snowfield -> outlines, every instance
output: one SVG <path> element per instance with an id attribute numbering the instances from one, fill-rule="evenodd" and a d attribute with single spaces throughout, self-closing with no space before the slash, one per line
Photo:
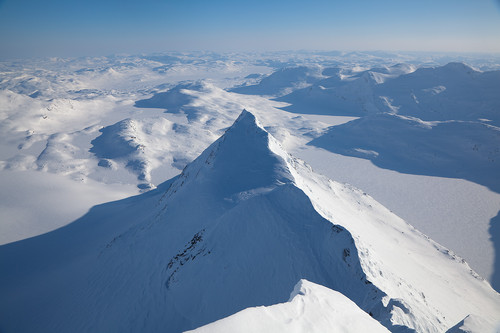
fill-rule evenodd
<path id="1" fill-rule="evenodd" d="M 500 285 L 500 185 L 498 176 L 500 152 L 500 97 L 494 88 L 500 85 L 500 59 L 426 54 L 343 53 L 300 53 L 239 54 L 187 53 L 71 59 L 45 59 L 0 62 L 0 244 L 0 294 L 0 330 L 7 332 L 99 331 L 202 332 L 292 331 L 493 332 L 500 326 Z"/>

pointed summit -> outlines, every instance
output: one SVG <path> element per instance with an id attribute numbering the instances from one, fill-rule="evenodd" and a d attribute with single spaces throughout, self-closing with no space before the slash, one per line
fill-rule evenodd
<path id="1" fill-rule="evenodd" d="M 245 109 L 244 108 L 238 117 L 235 121 L 232 127 L 236 127 L 240 125 L 241 124 L 247 123 L 246 127 L 247 126 L 251 126 L 250 127 L 256 126 L 262 129 L 264 129 L 262 127 L 255 116 L 250 112 Z"/>
<path id="2" fill-rule="evenodd" d="M 313 172 L 305 163 L 290 157 L 249 112 L 244 111 L 233 125 L 178 176 L 146 194 L 93 208 L 89 213 L 66 227 L 44 235 L 0 247 L 0 281 L 0 309 L 2 330 L 21 332 L 160 332 L 180 332 L 198 327 L 228 316 L 246 308 L 285 302 L 297 281 L 305 279 L 341 293 L 391 331 L 444 332 L 469 315 L 493 323 L 499 319 L 500 305 L 499 295 L 456 256 L 420 233 L 361 191 L 332 181 Z M 36 316 L 25 316 L 36 311 Z"/>
<path id="3" fill-rule="evenodd" d="M 212 195 L 216 194 L 221 199 L 231 200 L 240 195 L 247 195 L 251 192 L 260 191 L 271 188 L 279 184 L 293 183 L 294 179 L 287 163 L 289 156 L 282 148 L 275 138 L 270 135 L 260 124 L 254 115 L 247 110 L 243 110 L 232 126 L 216 141 L 210 146 L 196 159 L 185 168 L 180 177 L 172 187 L 176 188 L 180 184 L 187 184 L 196 179 L 196 191 L 201 192 L 205 187 Z"/>

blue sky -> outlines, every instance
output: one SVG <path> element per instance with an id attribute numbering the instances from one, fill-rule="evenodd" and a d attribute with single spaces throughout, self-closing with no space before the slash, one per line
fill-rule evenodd
<path id="1" fill-rule="evenodd" d="M 324 50 L 386 50 L 464 52 L 500 52 L 500 0 L 422 0 L 418 1 L 396 0 L 377 1 L 361 0 L 314 0 L 306 1 L 290 0 L 286 1 L 266 0 L 243 1 L 213 0 L 90 0 L 84 1 L 62 0 L 0 0 L 0 57 L 105 55 L 115 53 L 131 53 L 197 50 L 230 51 L 262 51 L 307 49 Z"/>

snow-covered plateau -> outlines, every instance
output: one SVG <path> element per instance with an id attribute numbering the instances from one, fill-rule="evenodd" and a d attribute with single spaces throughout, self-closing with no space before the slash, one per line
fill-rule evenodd
<path id="1" fill-rule="evenodd" d="M 0 332 L 10 332 L 280 332 L 497 332 L 500 328 L 500 98 L 500 57 L 492 55 L 452 55 L 370 52 L 310 52 L 250 54 L 220 54 L 202 52 L 67 59 L 62 58 L 0 61 L 0 245 Z"/>

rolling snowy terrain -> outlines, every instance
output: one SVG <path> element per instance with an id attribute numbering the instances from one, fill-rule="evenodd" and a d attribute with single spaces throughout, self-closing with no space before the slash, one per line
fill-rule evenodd
<path id="1" fill-rule="evenodd" d="M 352 321 L 320 321 L 315 313 L 320 304 L 345 318 L 353 317 L 370 330 L 463 331 L 483 332 L 494 329 L 500 312 L 498 295 L 483 278 L 500 290 L 500 165 L 500 95 L 500 59 L 493 57 L 421 54 L 300 52 L 259 54 L 174 53 L 157 55 L 5 61 L 0 63 L 0 244 L 0 267 L 8 273 L 1 277 L 0 330 L 5 331 L 102 331 L 179 331 L 193 329 L 234 314 L 198 331 L 235 331 L 258 318 L 266 318 L 266 327 L 290 331 L 319 331 L 352 325 Z M 285 151 L 305 160 L 317 172 L 350 186 L 330 181 Z M 435 241 L 431 240 L 399 219 L 398 215 Z M 22 314 L 33 313 L 28 321 Z"/>
<path id="2" fill-rule="evenodd" d="M 304 278 L 340 292 L 392 331 L 443 332 L 468 316 L 479 317 L 483 327 L 492 330 L 500 319 L 500 296 L 460 258 L 414 229 L 363 192 L 313 173 L 307 164 L 287 154 L 275 138 L 265 131 L 250 112 L 244 111 L 231 127 L 176 177 L 160 185 L 157 190 L 117 202 L 97 206 L 76 222 L 50 233 L 4 246 L 0 250 L 2 267 L 12 267 L 1 278 L 3 328 L 9 331 L 158 331 L 165 327 L 171 332 L 192 329 L 229 315 L 250 306 L 274 304 L 284 300 L 297 281 Z M 37 313 L 28 319 L 23 313 Z"/>

